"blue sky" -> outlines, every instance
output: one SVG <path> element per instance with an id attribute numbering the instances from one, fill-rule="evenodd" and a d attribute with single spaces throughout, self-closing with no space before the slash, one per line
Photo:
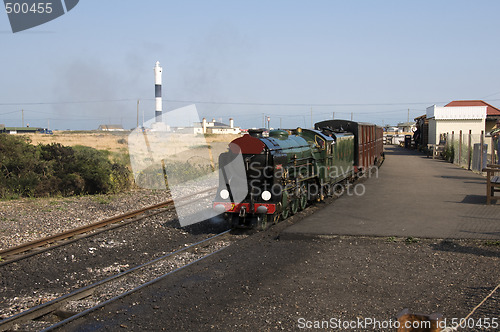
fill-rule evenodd
<path id="1" fill-rule="evenodd" d="M 29 30 L 12 34 L 6 13 L 0 13 L 0 36 L 2 48 L 0 55 L 0 122 L 10 126 L 21 126 L 21 108 L 27 124 L 45 127 L 49 121 L 52 129 L 95 129 L 101 123 L 117 123 L 132 129 L 136 124 L 137 98 L 147 120 L 154 116 L 154 62 L 159 60 L 163 68 L 164 112 L 195 102 L 202 117 L 221 119 L 224 123 L 233 116 L 236 126 L 261 127 L 263 114 L 271 116 L 271 126 L 278 127 L 281 121 L 283 127 L 311 126 L 311 109 L 314 122 L 336 117 L 361 121 L 390 125 L 406 120 L 410 108 L 410 119 L 425 113 L 425 108 L 435 103 L 441 105 L 453 100 L 482 99 L 495 106 L 500 107 L 500 42 L 498 24 L 500 1 L 241 1 L 81 0 L 75 8 L 58 19 Z"/>

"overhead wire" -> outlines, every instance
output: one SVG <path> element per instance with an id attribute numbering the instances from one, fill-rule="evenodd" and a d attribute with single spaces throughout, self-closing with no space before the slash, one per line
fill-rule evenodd
<path id="1" fill-rule="evenodd" d="M 449 101 L 437 101 L 415 102 L 394 102 L 372 103 L 284 103 L 262 102 L 248 102 L 226 101 L 215 101 L 193 100 L 164 99 L 165 102 L 180 103 L 210 104 L 213 105 L 231 105 L 254 106 L 277 106 L 300 107 L 337 107 L 360 106 L 388 106 L 411 105 L 427 105 L 447 103 Z M 122 99 L 96 100 L 58 101 L 34 102 L 7 102 L 0 103 L 0 106 L 11 106 L 34 105 L 49 105 L 72 104 L 102 103 L 115 102 L 125 102 L 141 100 L 154 101 L 154 98 L 124 98 Z M 498 101 L 499 99 L 492 99 L 484 101 Z M 490 96 L 500 94 L 500 92 L 490 95 Z"/>
<path id="2" fill-rule="evenodd" d="M 226 105 L 249 106 L 261 106 L 285 108 L 290 107 L 324 108 L 325 107 L 358 107 L 381 106 L 422 105 L 447 103 L 438 101 L 428 102 L 407 102 L 361 103 L 277 103 L 255 102 L 219 101 L 193 100 L 163 99 L 167 103 L 179 103 L 209 105 Z M 99 100 L 54 101 L 26 102 L 8 102 L 0 103 L 0 106 L 58 105 L 83 104 L 101 103 L 128 102 L 140 100 L 147 101 L 153 101 L 156 99 L 150 98 L 123 98 L 119 99 Z M 352 114 L 359 115 L 375 115 L 401 113 L 409 111 L 413 113 L 418 112 L 425 112 L 425 109 L 406 109 L 388 110 L 374 110 L 370 111 L 362 110 L 345 110 L 341 111 L 335 110 L 335 114 L 342 115 L 348 115 Z M 265 111 L 266 115 L 277 117 L 303 117 L 304 113 L 294 114 L 289 112 L 283 113 L 278 113 L 274 110 Z M 98 120 L 110 118 L 109 116 L 101 117 L 80 117 L 76 118 L 68 117 L 53 119 L 56 120 Z M 333 113 L 315 110 L 314 116 L 328 116 Z M 209 116 L 220 117 L 233 116 L 236 114 L 222 114 L 215 111 Z M 24 111 L 44 114 L 55 115 L 51 112 L 29 110 L 24 109 Z M 14 114 L 22 111 L 20 110 L 13 111 L 2 113 L 0 115 Z M 250 119 L 246 114 L 239 114 L 238 116 Z M 259 119 L 260 117 L 252 114 L 251 119 Z M 500 92 L 486 96 L 487 97 L 500 94 Z M 499 99 L 484 100 L 487 101 L 498 101 Z"/>

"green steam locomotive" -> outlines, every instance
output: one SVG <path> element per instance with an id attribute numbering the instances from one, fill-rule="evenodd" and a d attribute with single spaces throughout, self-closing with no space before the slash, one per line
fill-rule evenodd
<path id="1" fill-rule="evenodd" d="M 219 156 L 219 187 L 212 208 L 218 213 L 231 220 L 233 227 L 244 227 L 266 229 L 269 224 L 285 219 L 303 209 L 310 203 L 322 200 L 338 191 L 342 182 L 351 180 L 367 171 L 370 167 L 381 164 L 383 156 L 382 128 L 372 124 L 341 120 L 330 120 L 314 124 L 316 129 L 271 130 L 266 138 L 263 130 L 250 130 L 248 134 L 234 140 L 229 145 L 229 150 Z"/>

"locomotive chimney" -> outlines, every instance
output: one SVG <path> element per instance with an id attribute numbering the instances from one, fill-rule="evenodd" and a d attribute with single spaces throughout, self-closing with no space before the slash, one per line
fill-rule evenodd
<path id="1" fill-rule="evenodd" d="M 248 134 L 252 137 L 260 138 L 263 137 L 263 129 L 249 129 L 248 132 Z"/>

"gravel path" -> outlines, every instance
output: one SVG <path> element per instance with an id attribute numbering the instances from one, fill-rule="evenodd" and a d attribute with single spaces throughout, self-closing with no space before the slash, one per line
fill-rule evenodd
<path id="1" fill-rule="evenodd" d="M 150 190 L 137 190 L 114 195 L 100 195 L 63 198 L 49 198 L 23 199 L 11 201 L 0 201 L 0 250 L 45 237 L 94 222 L 132 210 L 162 202 L 170 198 L 168 192 L 161 190 L 154 191 Z"/>

